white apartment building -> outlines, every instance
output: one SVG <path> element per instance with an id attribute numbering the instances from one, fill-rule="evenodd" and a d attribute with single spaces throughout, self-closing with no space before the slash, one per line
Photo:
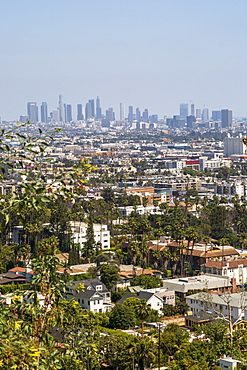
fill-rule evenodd
<path id="1" fill-rule="evenodd" d="M 110 247 L 110 232 L 108 229 L 107 225 L 99 224 L 93 224 L 94 234 L 95 244 L 96 244 L 100 243 L 102 250 L 109 249 Z M 85 244 L 87 240 L 86 237 L 87 232 L 88 224 L 84 222 L 74 221 L 76 222 L 72 221 L 71 220 L 70 225 L 72 232 L 72 237 L 74 241 L 74 243 L 79 243 L 82 248 Z"/>
<path id="2" fill-rule="evenodd" d="M 240 135 L 237 137 L 230 137 L 230 136 L 229 132 L 228 135 L 224 140 L 224 155 L 226 156 L 230 156 L 234 154 L 239 154 L 241 155 L 245 153 L 246 151 L 246 146 L 243 142 L 243 139 L 242 134 L 238 134 Z"/>
<path id="3" fill-rule="evenodd" d="M 196 314 L 202 311 L 208 311 L 213 312 L 219 315 L 219 317 L 228 317 L 230 316 L 233 321 L 245 319 L 247 315 L 246 307 L 247 305 L 247 292 L 233 293 L 227 293 L 219 295 L 206 292 L 201 292 L 199 293 L 193 294 L 186 297 L 186 302 L 193 314 Z"/>
<path id="4" fill-rule="evenodd" d="M 119 207 L 119 209 L 123 217 L 128 217 L 131 213 L 135 211 L 141 215 L 154 214 L 162 214 L 162 210 L 157 206 L 147 206 L 145 207 L 141 205 L 137 205 L 139 206 L 133 206 Z M 166 196 L 165 194 L 164 196 Z"/>
<path id="5" fill-rule="evenodd" d="M 227 276 L 223 276 L 212 274 L 206 274 L 198 276 L 186 277 L 174 279 L 163 279 L 163 288 L 171 291 L 175 291 L 176 294 L 183 299 L 184 299 L 188 292 L 188 291 L 208 289 L 217 293 L 228 291 L 232 289 L 232 284 L 231 279 Z"/>

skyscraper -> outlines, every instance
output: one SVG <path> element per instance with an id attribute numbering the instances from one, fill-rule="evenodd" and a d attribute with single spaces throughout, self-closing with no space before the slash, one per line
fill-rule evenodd
<path id="1" fill-rule="evenodd" d="M 63 100 L 63 96 L 61 95 L 59 95 L 59 121 L 62 123 L 66 122 L 65 121 L 65 110 Z"/>
<path id="2" fill-rule="evenodd" d="M 55 123 L 59 123 L 60 121 L 60 110 L 58 109 L 54 109 L 52 112 L 52 122 Z"/>
<path id="3" fill-rule="evenodd" d="M 72 108 L 71 104 L 67 104 L 66 107 L 66 120 L 67 122 L 71 122 L 72 120 Z"/>
<path id="4" fill-rule="evenodd" d="M 143 113 L 142 118 L 143 121 L 148 122 L 149 120 L 148 109 L 145 109 Z"/>
<path id="5" fill-rule="evenodd" d="M 228 109 L 222 109 L 221 112 L 221 116 L 222 128 L 227 128 L 228 126 L 228 128 L 232 126 L 232 110 Z"/>
<path id="6" fill-rule="evenodd" d="M 151 123 L 158 123 L 158 115 L 156 114 L 152 114 L 154 115 L 150 116 L 150 119 Z"/>
<path id="7" fill-rule="evenodd" d="M 201 114 L 202 116 L 201 109 L 196 109 L 196 118 L 200 118 L 201 120 Z"/>
<path id="8" fill-rule="evenodd" d="M 192 102 L 191 107 L 191 116 L 195 116 L 195 106 Z"/>
<path id="9" fill-rule="evenodd" d="M 115 115 L 113 111 L 113 108 L 108 108 L 108 110 L 106 110 L 106 120 L 113 121 L 115 120 Z"/>
<path id="10" fill-rule="evenodd" d="M 95 116 L 95 103 L 93 99 L 91 101 L 90 99 L 88 103 L 91 105 L 91 117 L 89 118 L 94 118 Z"/>
<path id="11" fill-rule="evenodd" d="M 136 108 L 136 119 L 139 123 L 141 119 L 141 113 L 139 108 Z"/>
<path id="12" fill-rule="evenodd" d="M 47 105 L 47 103 L 46 102 L 42 102 L 41 107 L 41 122 L 47 123 L 48 121 Z"/>
<path id="13" fill-rule="evenodd" d="M 92 111 L 92 106 L 90 102 L 88 102 L 87 104 L 86 102 L 85 112 L 85 116 L 86 120 L 87 120 L 91 118 L 93 118 Z"/>
<path id="14" fill-rule="evenodd" d="M 133 106 L 129 106 L 128 118 L 128 122 L 131 123 L 133 122 Z"/>
<path id="15" fill-rule="evenodd" d="M 27 105 L 27 113 L 29 117 L 29 121 L 32 123 L 34 123 L 38 122 L 38 108 L 36 104 L 36 102 L 28 102 Z"/>
<path id="16" fill-rule="evenodd" d="M 195 116 L 189 115 L 191 116 L 187 116 L 186 121 L 187 119 L 187 128 L 192 129 L 196 128 L 197 124 L 196 126 L 196 120 Z"/>
<path id="17" fill-rule="evenodd" d="M 96 99 L 96 117 L 97 119 L 101 119 L 102 118 L 102 114 L 100 104 L 100 100 L 98 96 Z"/>
<path id="18" fill-rule="evenodd" d="M 215 121 L 221 121 L 221 111 L 212 111 L 212 119 Z"/>
<path id="19" fill-rule="evenodd" d="M 184 119 L 189 115 L 188 112 L 188 105 L 187 103 L 183 103 L 181 104 L 180 105 L 180 118 L 184 118 Z"/>
<path id="20" fill-rule="evenodd" d="M 120 121 L 124 121 L 125 119 L 124 104 L 122 103 L 120 103 Z"/>
<path id="21" fill-rule="evenodd" d="M 204 122 L 208 122 L 209 120 L 209 110 L 206 108 L 205 107 L 202 111 L 202 121 Z"/>
<path id="22" fill-rule="evenodd" d="M 77 120 L 84 120 L 83 114 L 82 111 L 82 104 L 77 104 Z"/>

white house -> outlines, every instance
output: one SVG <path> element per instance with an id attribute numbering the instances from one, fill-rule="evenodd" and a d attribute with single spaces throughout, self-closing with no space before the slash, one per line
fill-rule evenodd
<path id="1" fill-rule="evenodd" d="M 137 298 L 143 300 L 145 300 L 147 305 L 148 305 L 153 309 L 158 311 L 160 315 L 162 313 L 163 303 L 163 299 L 159 297 L 153 293 L 142 291 L 137 294 L 139 295 L 130 294 L 128 293 L 123 296 L 118 302 L 119 303 L 123 303 L 126 299 L 131 298 Z"/>
<path id="2" fill-rule="evenodd" d="M 66 291 L 64 294 L 64 298 L 67 300 L 74 300 L 78 302 L 82 308 L 88 309 L 93 312 L 100 312 L 104 313 L 112 308 L 111 301 L 111 295 L 109 291 L 108 291 L 106 287 L 99 279 L 95 278 L 96 279 L 81 280 L 68 283 L 66 287 Z"/>
<path id="3" fill-rule="evenodd" d="M 93 224 L 94 234 L 95 244 L 100 244 L 102 250 L 111 248 L 110 247 L 110 232 L 107 227 L 107 225 L 97 224 Z M 79 243 L 82 247 L 85 245 L 86 241 L 86 236 L 88 224 L 84 222 L 74 221 L 70 221 L 70 225 L 72 232 L 72 237 L 75 243 Z"/>
<path id="4" fill-rule="evenodd" d="M 143 289 L 142 291 L 146 292 L 153 293 L 157 296 L 163 299 L 163 305 L 165 305 L 167 304 L 175 306 L 175 291 L 171 291 L 163 288 L 155 288 L 151 289 Z"/>
<path id="5" fill-rule="evenodd" d="M 148 306 L 149 305 L 152 309 L 157 310 L 161 315 L 164 304 L 172 304 L 173 306 L 175 299 L 175 292 L 169 292 L 163 289 L 159 290 L 156 293 L 155 289 L 145 289 L 147 290 L 142 290 L 136 295 L 127 293 L 120 299 L 118 303 L 122 303 L 128 298 L 136 298 L 147 301 L 146 302 Z"/>
<path id="6" fill-rule="evenodd" d="M 230 316 L 233 321 L 240 320 L 244 319 L 247 313 L 246 311 L 247 303 L 247 292 L 233 293 L 227 293 L 219 295 L 206 292 L 202 292 L 193 294 L 186 297 L 186 302 L 193 314 L 196 314 L 202 311 L 207 311 L 214 312 L 220 316 L 218 317 L 228 317 Z"/>
<path id="7" fill-rule="evenodd" d="M 222 369 L 232 370 L 236 370 L 239 362 L 240 364 L 241 362 L 241 361 L 233 359 L 233 358 L 225 356 L 219 360 L 219 367 Z"/>

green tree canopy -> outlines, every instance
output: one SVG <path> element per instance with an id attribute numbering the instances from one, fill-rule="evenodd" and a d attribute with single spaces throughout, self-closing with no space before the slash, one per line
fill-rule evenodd
<path id="1" fill-rule="evenodd" d="M 101 279 L 101 281 L 105 284 L 108 289 L 111 289 L 116 283 L 119 279 L 119 269 L 117 266 L 113 265 L 103 264 L 100 269 Z"/>
<path id="2" fill-rule="evenodd" d="M 140 275 L 135 277 L 130 281 L 130 285 L 133 286 L 139 285 L 146 289 L 157 288 L 162 286 L 162 279 L 158 278 L 158 277 L 142 274 Z"/>
<path id="3" fill-rule="evenodd" d="M 119 329 L 126 329 L 133 328 L 135 325 L 135 315 L 132 309 L 129 307 L 123 304 L 117 303 L 113 308 L 110 313 L 109 316 L 109 324 L 110 328 Z"/>

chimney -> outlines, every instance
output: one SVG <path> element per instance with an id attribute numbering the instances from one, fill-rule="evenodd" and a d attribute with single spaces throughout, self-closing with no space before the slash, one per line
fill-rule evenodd
<path id="1" fill-rule="evenodd" d="M 237 291 L 236 277 L 235 279 L 234 276 L 231 280 L 232 286 L 232 293 L 236 293 Z"/>

